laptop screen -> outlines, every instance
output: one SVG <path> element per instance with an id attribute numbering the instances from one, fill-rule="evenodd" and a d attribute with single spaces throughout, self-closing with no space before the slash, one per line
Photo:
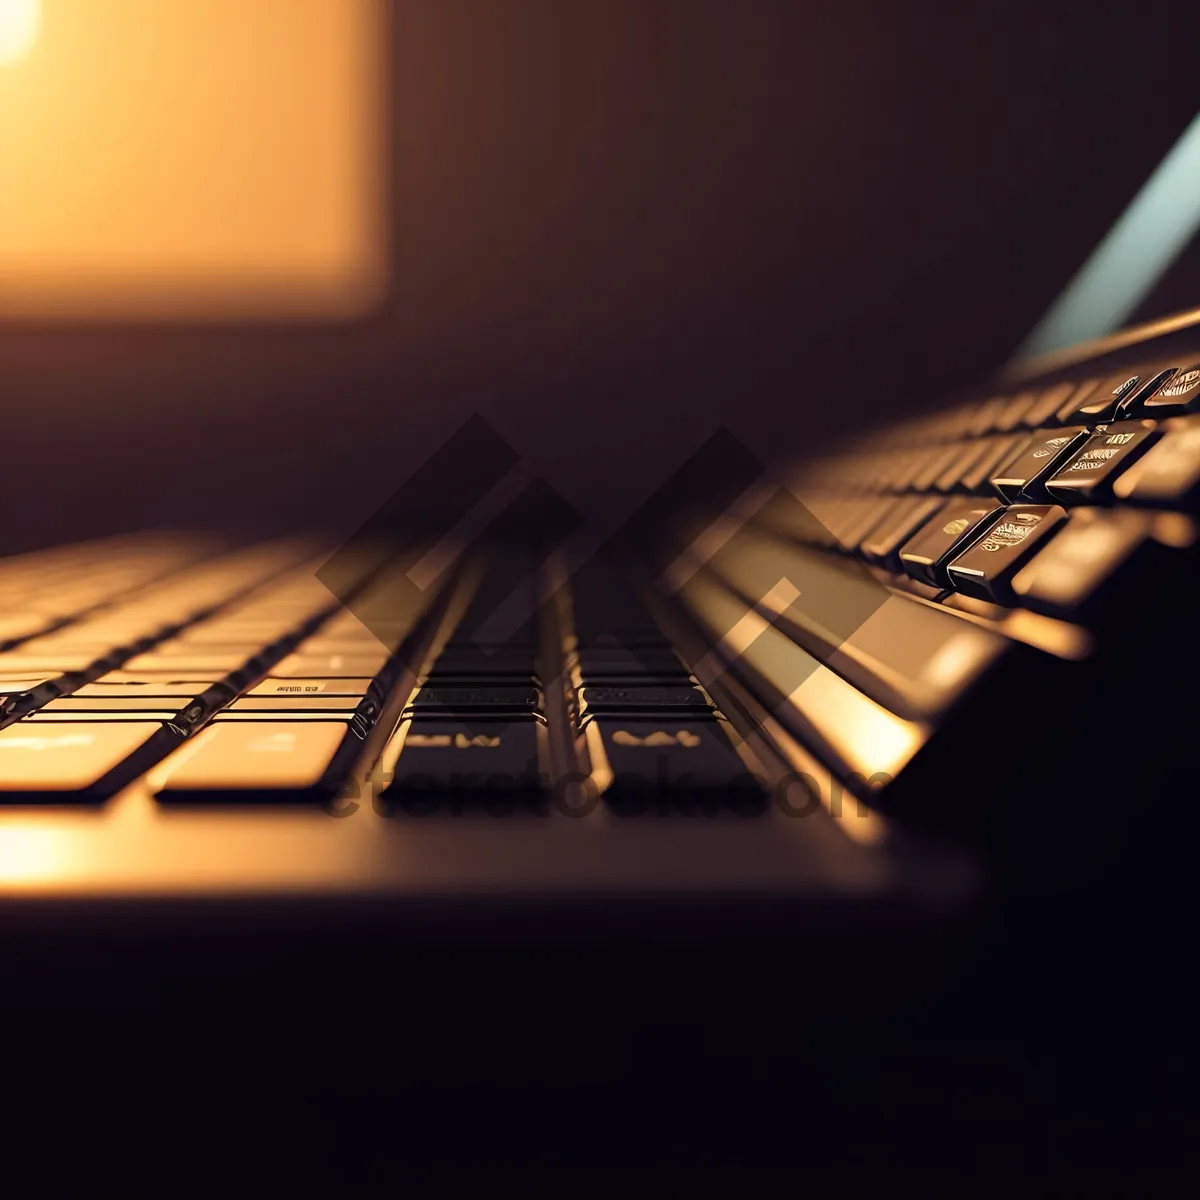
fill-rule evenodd
<path id="1" fill-rule="evenodd" d="M 1200 302 L 1200 156 L 1200 114 L 1187 127 L 1026 340 L 1016 357 L 1024 358 L 1050 352 L 1194 307 Z"/>

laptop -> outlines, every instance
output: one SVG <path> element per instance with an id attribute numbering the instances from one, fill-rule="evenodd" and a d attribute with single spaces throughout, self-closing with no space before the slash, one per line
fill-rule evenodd
<path id="1" fill-rule="evenodd" d="M 270 59 L 271 25 L 227 6 L 228 76 L 195 75 L 189 88 L 249 88 L 269 60 L 276 98 L 316 121 L 318 93 L 333 129 L 269 142 L 261 188 L 297 178 L 293 205 L 228 207 L 278 109 L 248 107 L 240 141 L 228 110 L 181 120 L 172 176 L 127 142 L 136 191 L 93 196 L 106 223 L 39 216 L 36 171 L 6 211 L 11 285 L 0 309 L 10 466 L 0 609 L 0 885 L 13 956 L 32 965 L 20 1009 L 57 1027 L 87 993 L 110 1020 L 170 1031 L 171 1007 L 147 1000 L 180 987 L 231 1022 L 238 995 L 257 1013 L 251 1060 L 270 1079 L 438 1072 L 608 1080 L 628 1029 L 659 1031 L 668 1060 L 709 1061 L 719 1013 L 762 993 L 762 1035 L 786 1058 L 902 1022 L 897 1012 L 942 1012 L 997 915 L 1026 934 L 1042 904 L 1169 894 L 1187 832 L 1187 771 L 1200 441 L 1200 315 L 1172 312 L 1187 238 L 1091 339 L 1065 347 L 1076 268 L 1188 133 L 1173 115 L 1131 141 L 1108 201 L 1094 200 L 1042 280 L 1001 276 L 989 324 L 967 331 L 902 252 L 861 247 L 859 260 L 796 258 L 823 213 L 799 161 L 774 166 L 746 149 L 790 124 L 751 104 L 690 156 L 667 117 L 593 104 L 583 82 L 558 76 L 545 52 L 580 32 L 569 16 L 315 3 L 296 16 L 283 58 Z M 425 1048 L 380 1046 L 375 1025 L 355 1052 L 293 1062 L 286 1048 L 304 1014 L 336 1012 L 348 986 L 371 1013 L 432 1022 Z M 53 101 L 55 70 L 102 28 L 75 29 L 50 6 L 0 74 L 8 111 Z M 708 30 L 678 65 L 678 95 L 701 96 L 693 71 L 726 35 L 767 79 L 791 80 L 776 36 L 799 18 L 780 11 L 760 29 Z M 608 31 L 589 29 L 577 59 L 597 71 L 670 24 L 617 8 Z M 487 976 L 487 1009 L 517 1023 L 520 1055 L 478 1015 L 465 1044 L 450 1036 L 470 989 Z M 575 1008 L 533 1000 L 554 988 L 603 996 L 613 1025 L 580 1039 Z M 234 175 L 187 173 L 214 129 L 226 130 Z M 686 999 L 705 1051 L 689 1056 L 659 1026 Z M 695 198 L 641 227 L 657 192 L 687 169 Z M 747 217 L 801 197 L 810 207 L 779 238 Z M 66 138 L 112 116 L 84 106 L 46 109 Z M 158 17 L 162 62 L 191 63 L 185 28 Z M 873 259 L 886 284 L 849 324 L 847 302 Z M 784 1003 L 799 960 L 814 991 L 798 1030 Z M 113 1071 L 112 1044 L 70 1041 L 84 1071 Z M 937 338 L 891 327 L 905 287 Z M 128 95 L 100 80 L 114 106 L 143 104 L 134 85 L 179 86 L 127 68 Z M 628 94 L 651 99 L 665 85 L 656 58 L 635 69 Z M 150 249 L 128 214 L 141 204 L 163 239 Z M 987 981 L 1012 970 L 1010 951 L 988 958 Z M 601 122 L 560 142 L 556 120 Z M 858 221 L 849 215 L 830 234 L 844 250 Z M 75 261 L 55 260 L 55 238 L 71 234 Z M 268 1031 L 258 1019 L 293 1004 L 291 1018 Z M 155 1077 L 144 1043 L 130 1077 Z M 451 48 L 471 70 L 437 70 Z M 1026 211 L 1054 215 L 1034 188 Z M 22 143 L 0 142 L 7 170 Z"/>

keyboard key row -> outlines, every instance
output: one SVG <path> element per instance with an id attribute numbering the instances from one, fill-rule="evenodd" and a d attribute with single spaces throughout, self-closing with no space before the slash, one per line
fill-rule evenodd
<path id="1" fill-rule="evenodd" d="M 1200 409 L 1200 363 L 1181 367 L 1156 365 L 1132 373 L 1123 370 L 1106 377 L 1063 382 L 1009 396 L 996 396 L 911 422 L 873 440 L 872 448 L 855 451 L 811 468 L 802 486 L 845 494 L 925 492 L 959 494 L 986 488 L 999 468 L 1040 443 L 1031 440 L 1031 431 L 1041 430 L 1057 438 L 1059 428 L 1078 427 L 1093 432 L 1115 421 L 1161 419 L 1188 415 Z"/>
<path id="2" fill-rule="evenodd" d="M 311 803 L 334 805 L 376 760 L 381 806 L 456 797 L 545 796 L 553 767 L 541 675 L 548 669 L 571 684 L 561 713 L 575 757 L 570 777 L 582 790 L 582 802 L 626 803 L 664 792 L 721 798 L 736 790 L 759 792 L 726 721 L 631 589 L 606 613 L 585 603 L 565 657 L 550 668 L 542 666 L 536 622 L 500 641 L 470 632 L 486 629 L 489 610 L 510 591 L 489 574 L 466 610 L 449 625 L 450 600 L 436 607 L 441 618 L 415 622 L 413 633 L 378 672 L 349 677 L 328 669 L 305 676 L 280 677 L 282 640 L 232 676 L 188 679 L 144 669 L 114 671 L 47 702 L 0 734 L 0 782 L 6 802 L 100 802 L 144 774 L 161 802 L 170 804 Z M 615 637 L 605 624 L 615 624 L 628 641 Z M 606 590 L 612 598 L 619 586 L 610 578 Z"/>
<path id="3" fill-rule="evenodd" d="M 0 732 L 0 798 L 8 802 L 101 802 L 142 776 L 163 804 L 319 803 L 334 811 L 368 787 L 382 811 L 427 811 L 448 800 L 465 805 L 502 798 L 543 806 L 565 780 L 578 807 L 642 805 L 656 797 L 721 804 L 764 796 L 752 739 L 761 737 L 786 761 L 781 739 L 791 738 L 851 787 L 871 794 L 862 777 L 896 777 L 938 735 L 944 719 L 996 671 L 1009 669 L 1015 643 L 1002 633 L 1000 604 L 1056 616 L 1127 609 L 1121 582 L 1130 563 L 1155 563 L 1179 532 L 1163 535 L 1164 515 L 926 496 L 837 499 L 826 513 L 838 553 L 822 549 L 812 517 L 783 489 L 712 555 L 676 576 L 677 593 L 661 602 L 699 635 L 700 654 L 682 655 L 678 632 L 615 565 L 582 571 L 554 605 L 539 604 L 538 563 L 500 558 L 478 577 L 464 571 L 428 595 L 386 572 L 365 582 L 355 617 L 313 585 L 308 566 L 213 603 L 203 618 L 173 628 L 152 647 L 61 683 L 32 674 L 0 684 L 0 696 L 37 699 Z M 959 612 L 898 594 L 892 572 L 900 568 L 927 600 L 954 594 Z M 392 649 L 381 649 L 361 616 L 369 611 L 386 619 Z"/>

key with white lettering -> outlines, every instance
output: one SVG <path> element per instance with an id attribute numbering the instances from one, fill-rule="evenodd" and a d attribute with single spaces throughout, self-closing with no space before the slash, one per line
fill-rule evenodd
<path id="1" fill-rule="evenodd" d="M 1048 498 L 1043 484 L 1088 440 L 1089 430 L 1082 426 L 1072 426 L 1049 431 L 1038 436 L 1013 459 L 997 470 L 990 480 L 992 486 L 1006 504 L 1021 502 L 1044 503 Z"/>
<path id="2" fill-rule="evenodd" d="M 948 564 L 948 575 L 955 590 L 976 598 L 1001 604 L 1009 604 L 1015 601 L 1011 586 L 1012 578 L 1066 521 L 1066 511 L 1057 505 L 1015 505 L 1002 511 L 969 547 Z"/>
<path id="3" fill-rule="evenodd" d="M 1131 399 L 1127 406 L 1129 414 L 1137 417 L 1159 418 L 1193 413 L 1200 410 L 1200 364 L 1193 363 L 1180 369 L 1168 368 L 1155 379 L 1153 384 Z"/>
<path id="4" fill-rule="evenodd" d="M 1045 489 L 1051 498 L 1064 504 L 1093 503 L 1110 498 L 1116 479 L 1161 437 L 1161 432 L 1152 421 L 1122 421 L 1098 429 L 1067 462 L 1045 481 Z"/>
<path id="5" fill-rule="evenodd" d="M 908 576 L 925 585 L 942 589 L 951 586 L 945 566 L 969 544 L 975 533 L 984 523 L 998 512 L 1001 506 L 995 501 L 962 500 L 950 503 L 936 521 L 932 522 L 901 548 L 899 556 L 902 567 Z"/>

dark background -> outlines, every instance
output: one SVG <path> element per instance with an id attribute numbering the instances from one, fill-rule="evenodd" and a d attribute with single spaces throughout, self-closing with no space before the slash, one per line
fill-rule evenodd
<path id="1" fill-rule="evenodd" d="M 1000 364 L 1021 340 L 1190 120 L 1200 100 L 1187 5 L 1072 6 L 1019 0 L 1000 5 L 687 0 L 400 0 L 392 6 L 393 292 L 382 315 L 350 329 L 0 328 L 4 513 L 0 551 L 153 524 L 225 524 L 253 530 L 297 521 L 350 529 L 371 512 L 474 410 L 482 413 L 571 501 L 600 523 L 620 519 L 721 422 L 771 462 L 811 453 L 869 420 L 929 405 Z"/>

